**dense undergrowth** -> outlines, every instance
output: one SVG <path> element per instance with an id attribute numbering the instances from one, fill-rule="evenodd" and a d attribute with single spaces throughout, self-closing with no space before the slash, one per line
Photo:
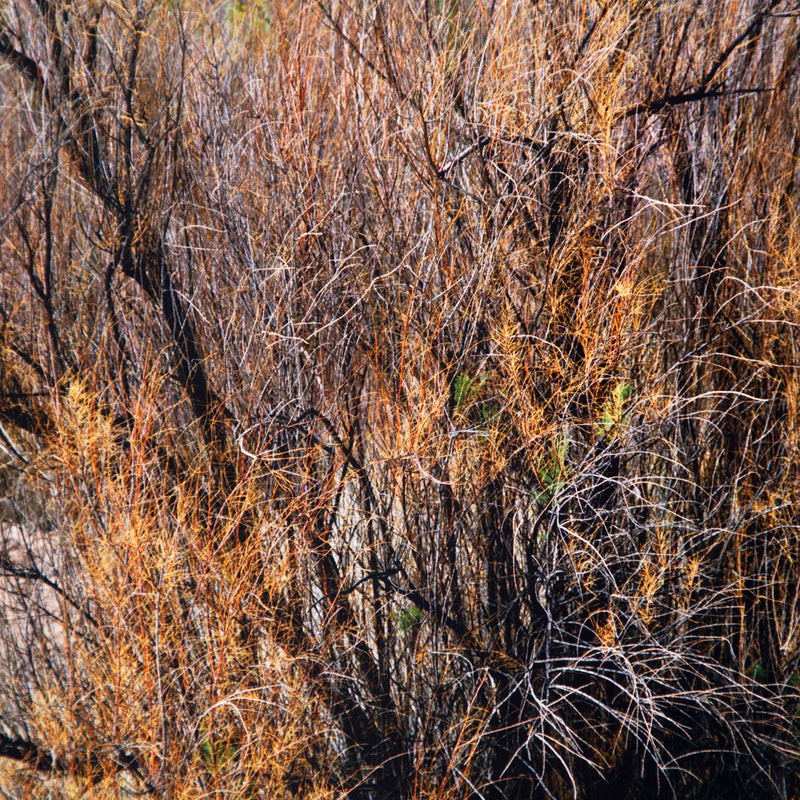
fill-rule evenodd
<path id="1" fill-rule="evenodd" d="M 799 11 L 786 0 L 555 1 L 461 0 L 202 4 L 196 0 L 4 0 L 0 5 L 0 467 L 0 795 L 8 797 L 311 798 L 792 798 L 800 793 L 800 256 Z"/>

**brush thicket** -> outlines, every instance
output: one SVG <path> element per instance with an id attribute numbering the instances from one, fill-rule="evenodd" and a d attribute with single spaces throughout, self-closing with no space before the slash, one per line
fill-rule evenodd
<path id="1" fill-rule="evenodd" d="M 11 797 L 112 797 L 493 798 L 791 798 L 799 792 L 800 509 L 800 248 L 797 126 L 800 19 L 789 2 L 401 2 L 96 3 L 4 3 L 0 15 L 0 436 L 3 500 L 0 532 L 0 791 Z"/>

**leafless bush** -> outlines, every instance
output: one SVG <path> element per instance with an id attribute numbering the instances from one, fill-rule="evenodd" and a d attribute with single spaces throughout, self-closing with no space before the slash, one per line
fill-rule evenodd
<path id="1" fill-rule="evenodd" d="M 7 796 L 474 798 L 794 797 L 798 792 L 798 673 L 800 669 L 798 279 L 798 11 L 786 0 L 711 2 L 333 2 L 123 3 L 10 0 L 0 8 L 0 164 L 0 440 L 4 501 L 0 545 L 0 763 Z"/>

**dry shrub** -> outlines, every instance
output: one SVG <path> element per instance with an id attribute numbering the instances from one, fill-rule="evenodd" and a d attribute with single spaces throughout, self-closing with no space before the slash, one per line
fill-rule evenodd
<path id="1" fill-rule="evenodd" d="M 107 3 L 22 0 L 0 8 L 0 230 L 0 480 L 5 493 L 0 531 L 0 781 L 7 796 L 474 798 L 794 797 L 798 792 L 800 626 L 798 559 L 800 240 L 798 233 L 798 15 L 786 1 L 708 2 L 356 2 Z"/>

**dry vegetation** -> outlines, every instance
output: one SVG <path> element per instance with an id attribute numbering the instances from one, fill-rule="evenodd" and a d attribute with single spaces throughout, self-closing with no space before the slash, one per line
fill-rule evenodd
<path id="1" fill-rule="evenodd" d="M 213 6 L 194 0 L 1 0 L 0 5 L 0 662 L 0 797 L 332 798 L 421 800 L 557 798 L 793 798 L 800 792 L 800 205 L 800 11 L 789 0 L 541 0 L 299 0 L 253 0 Z"/>

